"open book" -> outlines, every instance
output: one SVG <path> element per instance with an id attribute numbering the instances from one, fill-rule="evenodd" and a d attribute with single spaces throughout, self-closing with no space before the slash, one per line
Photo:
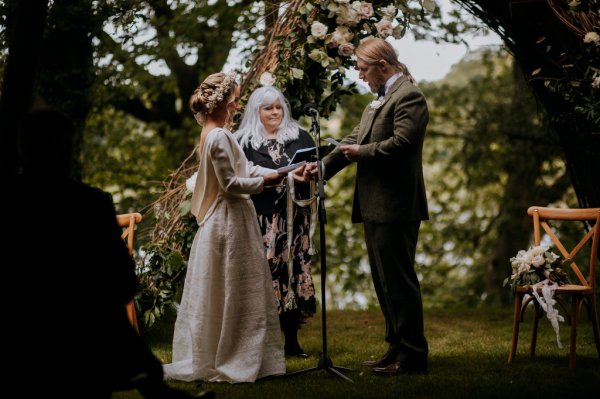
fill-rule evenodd
<path id="1" fill-rule="evenodd" d="M 293 163 L 289 164 L 289 165 L 278 168 L 276 171 L 280 174 L 284 173 L 288 173 L 300 167 L 305 164 L 306 164 L 306 161 L 300 161 L 302 162 Z"/>
<path id="2" fill-rule="evenodd" d="M 308 148 L 300 149 L 296 151 L 296 152 L 292 158 L 289 163 L 290 165 L 304 161 L 307 162 L 313 162 L 317 160 L 316 155 L 316 147 L 310 147 Z M 319 153 L 320 157 L 323 157 L 331 151 L 335 146 L 330 144 L 331 145 L 321 146 L 319 148 Z"/>

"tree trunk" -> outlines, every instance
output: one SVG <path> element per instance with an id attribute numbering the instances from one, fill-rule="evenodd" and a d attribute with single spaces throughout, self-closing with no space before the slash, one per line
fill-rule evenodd
<path id="1" fill-rule="evenodd" d="M 89 32 L 96 32 L 100 27 L 100 22 L 95 19 L 92 12 L 92 2 L 88 0 L 75 2 L 68 0 L 55 0 L 48 14 L 48 29 L 45 37 L 37 89 L 37 93 L 44 103 L 65 113 L 72 121 L 76 130 L 74 151 L 76 158 L 75 176 L 80 178 L 81 168 L 79 161 L 84 127 L 86 119 L 91 107 L 90 90 L 93 79 L 93 55 L 92 36 Z"/>
<path id="2" fill-rule="evenodd" d="M 8 17 L 9 33 L 8 37 L 9 49 L 6 67 L 4 73 L 0 111 L 0 146 L 1 150 L 0 159 L 2 176 L 9 177 L 15 176 L 19 172 L 18 149 L 18 134 L 23 116 L 31 106 L 35 81 L 39 63 L 39 57 L 46 18 L 48 2 L 47 0 L 6 2 L 14 10 Z"/>

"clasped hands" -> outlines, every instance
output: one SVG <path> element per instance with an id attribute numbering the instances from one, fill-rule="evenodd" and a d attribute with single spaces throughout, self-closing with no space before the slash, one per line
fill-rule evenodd
<path id="1" fill-rule="evenodd" d="M 352 162 L 356 160 L 358 156 L 359 144 L 351 144 L 349 145 L 341 145 L 335 150 L 341 152 L 348 161 Z M 318 177 L 318 166 L 317 162 L 306 163 L 303 175 L 303 181 L 316 180 Z"/>
<path id="2" fill-rule="evenodd" d="M 275 172 L 264 176 L 264 187 L 274 187 L 280 185 L 284 179 L 288 174 L 288 172 L 279 173 Z M 305 173 L 305 169 L 308 164 L 303 164 L 303 165 L 294 170 L 290 172 L 295 181 L 304 182 L 308 180 L 304 178 Z"/>
<path id="3" fill-rule="evenodd" d="M 302 182 L 306 182 L 312 180 L 316 180 L 318 176 L 318 166 L 317 162 L 309 162 L 299 167 L 291 172 L 295 181 Z M 357 159 L 359 146 L 358 144 L 352 144 L 348 145 L 341 145 L 335 150 L 340 152 L 345 156 L 348 161 L 352 162 Z M 264 176 L 265 183 L 265 187 L 272 187 L 280 184 L 287 174 L 288 173 L 274 173 Z"/>

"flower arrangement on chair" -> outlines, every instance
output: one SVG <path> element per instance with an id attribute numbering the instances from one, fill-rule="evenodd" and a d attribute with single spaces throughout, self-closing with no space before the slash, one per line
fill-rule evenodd
<path id="1" fill-rule="evenodd" d="M 534 285 L 547 279 L 551 283 L 555 283 L 561 285 L 568 283 L 568 277 L 564 270 L 572 261 L 569 259 L 564 260 L 546 247 L 540 245 L 531 247 L 527 251 L 523 250 L 518 251 L 517 255 L 510 259 L 512 270 L 512 275 L 504 280 L 504 285 L 510 284 L 513 289 L 518 285 Z"/>
<path id="2" fill-rule="evenodd" d="M 510 258 L 512 270 L 511 276 L 504 279 L 504 285 L 510 284 L 513 293 L 517 286 L 526 286 L 530 293 L 545 312 L 556 334 L 558 347 L 562 348 L 559 336 L 559 322 L 564 322 L 564 317 L 559 314 L 557 309 L 553 308 L 557 301 L 553 297 L 556 289 L 560 286 L 569 283 L 569 278 L 565 271 L 565 267 L 572 263 L 572 259 L 563 259 L 542 245 L 530 247 L 528 250 L 519 250 L 515 257 Z M 539 295 L 538 290 L 541 290 L 541 296 Z"/>

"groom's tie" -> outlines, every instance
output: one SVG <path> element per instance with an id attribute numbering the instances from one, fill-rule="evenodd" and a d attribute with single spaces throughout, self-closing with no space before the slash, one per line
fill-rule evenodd
<path id="1" fill-rule="evenodd" d="M 378 98 L 386 96 L 385 95 L 385 85 L 382 85 L 378 90 L 377 94 Z"/>

